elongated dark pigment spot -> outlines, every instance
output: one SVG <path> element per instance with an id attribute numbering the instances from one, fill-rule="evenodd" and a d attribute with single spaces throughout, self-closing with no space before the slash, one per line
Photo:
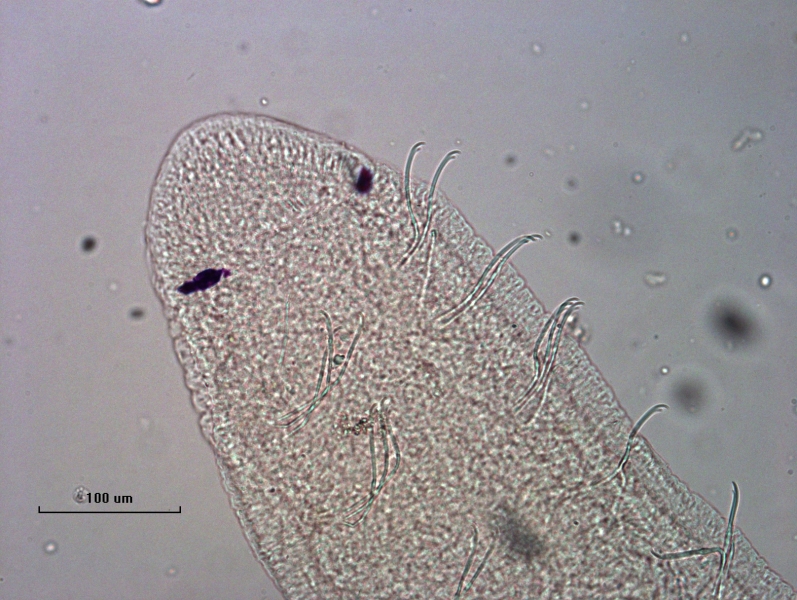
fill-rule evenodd
<path id="1" fill-rule="evenodd" d="M 206 290 L 218 284 L 221 279 L 230 276 L 230 271 L 226 269 L 214 269 L 206 269 L 200 272 L 190 280 L 185 281 L 184 283 L 177 287 L 177 291 L 184 295 L 188 295 L 200 291 Z"/>
<path id="2" fill-rule="evenodd" d="M 357 191 L 362 194 L 366 194 L 371 191 L 373 183 L 373 172 L 366 167 L 362 167 L 359 172 L 355 185 Z"/>
<path id="3" fill-rule="evenodd" d="M 531 231 L 495 255 L 434 185 L 453 153 L 448 154 L 429 185 L 409 176 L 415 145 L 402 173 L 328 137 L 258 115 L 218 115 L 190 125 L 178 136 L 163 161 L 152 192 L 146 232 L 152 275 L 204 434 L 214 450 L 227 492 L 253 553 L 288 598 L 712 598 L 795 598 L 794 591 L 767 567 L 740 531 L 679 481 L 646 442 L 619 405 L 611 389 L 565 326 L 582 303 L 573 297 L 546 312 L 508 261 L 513 252 L 535 252 Z M 726 551 L 678 558 L 666 552 L 719 547 Z M 211 293 L 184 296 L 219 281 L 227 272 L 236 274 Z M 198 282 L 185 273 L 206 273 L 208 264 L 226 265 Z"/>

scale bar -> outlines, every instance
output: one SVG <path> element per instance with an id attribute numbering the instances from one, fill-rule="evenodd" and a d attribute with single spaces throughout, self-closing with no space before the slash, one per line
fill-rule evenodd
<path id="1" fill-rule="evenodd" d="M 139 511 L 135 510 L 121 511 L 116 511 L 108 510 L 104 511 L 82 510 L 42 510 L 39 505 L 38 510 L 38 514 L 181 514 L 181 505 L 177 511 L 168 510 L 164 511 Z"/>

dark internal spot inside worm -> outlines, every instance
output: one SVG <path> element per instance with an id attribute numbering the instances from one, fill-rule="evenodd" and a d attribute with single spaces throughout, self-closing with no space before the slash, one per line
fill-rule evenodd
<path id="1" fill-rule="evenodd" d="M 364 165 L 360 170 L 355 185 L 355 189 L 362 194 L 366 194 L 371 191 L 373 184 L 373 172 Z"/>
<path id="2" fill-rule="evenodd" d="M 527 564 L 540 557 L 547 549 L 542 539 L 518 514 L 515 510 L 504 504 L 498 510 L 495 521 L 495 526 L 501 544 L 505 549 L 508 556 L 523 560 Z"/>
<path id="3" fill-rule="evenodd" d="M 202 271 L 191 279 L 186 281 L 177 288 L 177 292 L 187 295 L 208 289 L 216 285 L 222 278 L 226 278 L 231 274 L 229 270 L 225 269 L 214 269 L 210 268 Z"/>

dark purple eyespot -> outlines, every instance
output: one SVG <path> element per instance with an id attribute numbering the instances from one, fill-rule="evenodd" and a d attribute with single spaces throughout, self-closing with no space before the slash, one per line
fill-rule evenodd
<path id="1" fill-rule="evenodd" d="M 357 179 L 355 183 L 355 189 L 362 194 L 367 194 L 372 189 L 373 181 L 373 172 L 365 166 L 363 166 L 360 171 Z"/>
<path id="2" fill-rule="evenodd" d="M 208 289 L 214 286 L 223 278 L 227 277 L 232 273 L 228 270 L 223 268 L 221 269 L 207 269 L 200 272 L 190 280 L 186 281 L 177 288 L 177 292 L 187 295 Z"/>

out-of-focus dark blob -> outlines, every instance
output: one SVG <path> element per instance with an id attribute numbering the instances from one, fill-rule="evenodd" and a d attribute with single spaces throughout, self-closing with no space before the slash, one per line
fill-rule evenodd
<path id="1" fill-rule="evenodd" d="M 225 269 L 214 269 L 210 268 L 202 271 L 191 279 L 186 281 L 177 288 L 177 291 L 183 294 L 188 295 L 199 291 L 203 291 L 216 285 L 222 278 L 226 278 L 231 274 L 229 270 Z"/>
<path id="2" fill-rule="evenodd" d="M 708 399 L 708 395 L 704 385 L 699 380 L 692 378 L 687 378 L 678 382 L 671 390 L 672 396 L 676 406 L 685 412 L 694 415 L 699 414 L 704 409 Z"/>
<path id="3" fill-rule="evenodd" d="M 709 314 L 709 325 L 711 330 L 727 350 L 747 349 L 755 345 L 758 341 L 761 333 L 761 329 L 755 313 L 736 299 L 724 298 L 715 301 L 712 305 Z"/>
<path id="4" fill-rule="evenodd" d="M 373 183 L 373 172 L 364 165 L 360 170 L 359 174 L 355 183 L 355 189 L 362 194 L 366 194 L 371 191 Z"/>

